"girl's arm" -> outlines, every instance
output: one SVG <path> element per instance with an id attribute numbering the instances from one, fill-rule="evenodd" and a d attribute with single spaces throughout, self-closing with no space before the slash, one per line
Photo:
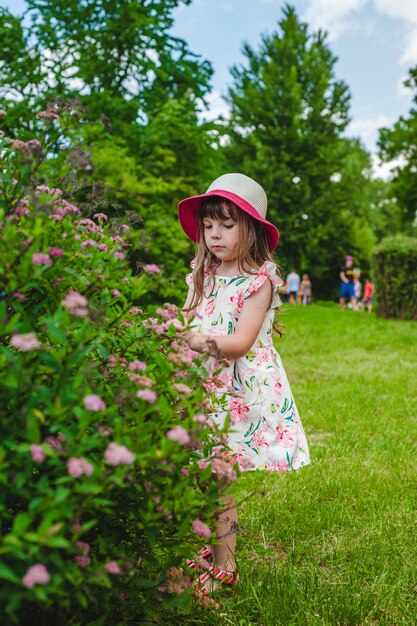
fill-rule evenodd
<path id="1" fill-rule="evenodd" d="M 271 303 L 272 293 L 272 283 L 267 279 L 264 284 L 245 301 L 235 331 L 232 335 L 219 335 L 213 336 L 205 335 L 191 331 L 183 334 L 190 348 L 198 352 L 211 352 L 210 343 L 214 342 L 219 352 L 224 356 L 230 358 L 238 358 L 244 356 L 250 349 L 253 345 L 259 333 L 266 315 Z"/>

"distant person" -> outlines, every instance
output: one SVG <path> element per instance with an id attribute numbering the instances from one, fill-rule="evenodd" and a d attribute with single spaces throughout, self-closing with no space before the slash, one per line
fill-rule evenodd
<path id="1" fill-rule="evenodd" d="M 359 303 L 361 298 L 362 292 L 362 285 L 360 281 L 360 278 L 358 274 L 354 273 L 353 287 L 354 291 L 354 296 L 353 309 L 355 310 L 359 310 Z"/>
<path id="2" fill-rule="evenodd" d="M 305 305 L 309 305 L 311 302 L 312 288 L 312 284 L 307 274 L 303 274 L 302 279 L 300 285 L 300 293 L 302 300 L 302 304 Z"/>
<path id="3" fill-rule="evenodd" d="M 374 286 L 370 280 L 366 278 L 364 288 L 364 296 L 362 302 L 363 308 L 367 307 L 368 312 L 372 312 L 372 306 L 373 298 Z"/>
<path id="4" fill-rule="evenodd" d="M 340 273 L 341 284 L 340 289 L 340 307 L 344 309 L 349 302 L 353 308 L 355 303 L 354 290 L 354 286 L 353 282 L 354 278 L 353 263 L 353 257 L 348 255 L 345 259 L 345 264 Z"/>
<path id="5" fill-rule="evenodd" d="M 292 269 L 290 273 L 286 276 L 287 296 L 287 302 L 297 304 L 297 296 L 301 280 L 295 269 Z"/>

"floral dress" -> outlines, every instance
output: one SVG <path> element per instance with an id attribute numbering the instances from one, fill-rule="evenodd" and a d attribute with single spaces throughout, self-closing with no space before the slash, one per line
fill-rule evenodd
<path id="1" fill-rule="evenodd" d="M 276 266 L 271 262 L 265 262 L 257 273 L 228 277 L 224 277 L 207 272 L 205 296 L 197 309 L 192 324 L 195 331 L 212 336 L 234 334 L 245 300 L 257 291 L 268 278 L 273 286 L 273 299 L 255 343 L 244 357 L 219 362 L 213 357 L 209 357 L 205 364 L 216 400 L 211 418 L 222 428 L 226 418 L 230 414 L 228 445 L 241 470 L 259 470 L 286 471 L 300 468 L 310 462 L 306 438 L 281 359 L 273 345 L 272 334 L 275 309 L 282 304 L 276 291 L 283 282 L 277 275 Z M 187 274 L 187 283 L 192 289 L 194 276 Z"/>

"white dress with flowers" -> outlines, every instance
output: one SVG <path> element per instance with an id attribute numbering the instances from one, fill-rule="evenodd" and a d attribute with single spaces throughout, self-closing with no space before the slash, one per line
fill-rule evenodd
<path id="1" fill-rule="evenodd" d="M 266 262 L 257 273 L 228 277 L 215 275 L 213 284 L 213 275 L 208 272 L 206 279 L 206 293 L 196 312 L 192 323 L 194 330 L 212 336 L 233 334 L 245 301 L 253 293 L 269 278 L 273 286 L 273 298 L 256 341 L 245 357 L 228 360 L 228 365 L 221 364 L 213 357 L 209 357 L 205 364 L 209 377 L 208 385 L 215 393 L 216 403 L 213 409 L 212 417 L 221 428 L 230 411 L 230 423 L 228 445 L 241 470 L 268 470 L 285 471 L 300 468 L 310 462 L 306 438 L 281 359 L 273 345 L 272 332 L 275 308 L 282 305 L 277 292 L 282 280 L 276 275 L 276 266 L 271 262 Z M 187 278 L 188 286 L 193 287 L 193 277 L 190 273 Z"/>

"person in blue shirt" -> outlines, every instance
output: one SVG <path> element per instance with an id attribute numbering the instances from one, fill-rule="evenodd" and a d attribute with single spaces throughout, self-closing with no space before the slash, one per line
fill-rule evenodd
<path id="1" fill-rule="evenodd" d="M 287 294 L 287 302 L 297 304 L 297 296 L 299 289 L 301 279 L 294 268 L 293 268 L 286 278 Z"/>

